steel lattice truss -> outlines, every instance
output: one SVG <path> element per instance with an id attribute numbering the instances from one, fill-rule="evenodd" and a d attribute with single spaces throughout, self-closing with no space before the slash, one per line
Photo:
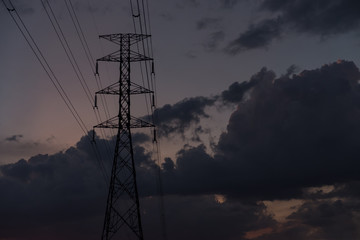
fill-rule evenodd
<path id="1" fill-rule="evenodd" d="M 136 181 L 136 176 L 131 135 L 131 128 L 153 127 L 153 124 L 130 115 L 130 95 L 134 94 L 149 93 L 153 92 L 130 81 L 130 62 L 151 60 L 152 59 L 135 52 L 130 49 L 132 45 L 149 37 L 149 35 L 133 34 L 117 34 L 103 35 L 99 37 L 108 40 L 120 46 L 119 50 L 96 61 L 101 61 L 120 62 L 120 74 L 119 81 L 99 91 L 95 94 L 108 94 L 119 95 L 119 115 L 95 126 L 94 128 L 114 128 L 118 129 L 112 169 L 103 230 L 102 239 L 110 239 L 118 236 L 121 229 L 126 228 L 133 234 L 132 238 L 143 240 L 143 236 L 139 206 L 139 200 Z"/>

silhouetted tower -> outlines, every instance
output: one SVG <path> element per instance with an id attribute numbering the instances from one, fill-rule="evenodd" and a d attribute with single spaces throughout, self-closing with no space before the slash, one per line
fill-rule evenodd
<path id="1" fill-rule="evenodd" d="M 112 166 L 108 196 L 104 223 L 102 235 L 102 239 L 111 239 L 118 236 L 128 239 L 143 239 L 143 236 L 136 179 L 136 175 L 133 152 L 131 128 L 136 128 L 153 127 L 153 124 L 130 115 L 131 94 L 136 94 L 153 93 L 152 91 L 130 81 L 130 63 L 135 62 L 153 60 L 131 49 L 133 45 L 151 36 L 150 35 L 136 34 L 126 33 L 128 34 L 119 34 L 101 35 L 100 38 L 106 39 L 118 45 L 121 48 L 117 51 L 97 60 L 97 61 L 120 62 L 120 74 L 119 81 L 95 93 L 98 94 L 106 94 L 119 95 L 119 115 L 93 127 L 96 128 L 112 128 L 117 129 L 117 134 L 115 150 Z"/>

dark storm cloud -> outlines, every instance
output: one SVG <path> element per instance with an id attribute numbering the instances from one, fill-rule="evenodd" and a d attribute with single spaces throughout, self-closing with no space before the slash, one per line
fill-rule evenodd
<path id="1" fill-rule="evenodd" d="M 265 20 L 255 25 L 252 25 L 236 39 L 229 43 L 229 44 L 225 49 L 226 52 L 230 54 L 236 54 L 242 51 L 259 48 L 267 47 L 271 43 L 273 39 L 280 38 L 282 33 L 282 18 L 278 18 L 274 19 Z"/>
<path id="2" fill-rule="evenodd" d="M 168 235 L 168 239 L 178 240 L 187 239 L 208 239 L 212 240 L 225 239 L 223 240 L 238 239 L 245 240 L 244 236 L 246 232 L 256 229 L 274 226 L 275 224 L 270 215 L 266 213 L 266 207 L 262 204 L 246 204 L 236 201 L 227 201 L 223 203 L 216 202 L 213 196 L 188 196 L 184 197 L 174 196 L 170 196 L 166 198 L 166 214 Z M 153 219 L 148 222 L 155 222 Z"/>
<path id="3" fill-rule="evenodd" d="M 107 188 L 88 137 L 84 137 L 74 146 L 62 152 L 51 155 L 37 155 L 27 160 L 23 159 L 11 164 L 0 165 L 0 190 L 1 194 L 0 207 L 1 216 L 0 221 L 0 239 L 77 239 L 82 238 L 97 239 L 101 233 L 107 193 Z M 135 161 L 142 195 L 156 193 L 156 188 L 154 170 L 158 170 L 152 160 L 150 154 L 138 145 L 134 144 Z M 102 157 L 101 160 L 109 174 L 112 157 L 107 159 L 108 146 L 113 144 L 113 140 L 100 139 L 96 136 L 96 142 Z M 134 143 L 142 143 L 149 140 L 148 136 L 141 134 L 134 134 Z"/>
<path id="4" fill-rule="evenodd" d="M 238 53 L 242 50 L 246 50 L 265 47 L 269 45 L 272 41 L 281 37 L 283 32 L 291 32 L 304 33 L 324 37 L 351 32 L 352 31 L 357 31 L 360 23 L 360 16 L 358 13 L 360 9 L 360 2 L 355 0 L 340 0 L 318 1 L 309 0 L 297 1 L 275 0 L 266 0 L 261 4 L 260 11 L 267 11 L 275 17 L 266 19 L 259 23 L 249 26 L 248 30 L 241 33 L 239 37 L 230 43 L 227 48 L 227 51 L 232 54 Z"/>
<path id="5" fill-rule="evenodd" d="M 23 135 L 21 134 L 17 134 L 19 135 L 14 135 L 10 137 L 5 138 L 5 141 L 14 142 L 19 142 L 22 137 L 23 139 Z"/>
<path id="6" fill-rule="evenodd" d="M 296 68 L 291 66 L 285 75 L 277 78 L 273 72 L 264 68 L 247 82 L 233 84 L 219 96 L 210 99 L 201 97 L 184 100 L 174 105 L 167 105 L 159 109 L 159 126 L 165 136 L 177 133 L 183 134 L 185 130 L 195 129 L 201 118 L 210 117 L 204 112 L 205 107 L 213 106 L 217 100 L 223 103 L 239 103 L 238 109 L 231 116 L 226 132 L 222 134 L 218 143 L 212 144 L 216 152 L 215 156 L 210 155 L 204 145 L 193 147 L 188 145 L 178 152 L 176 160 L 167 159 L 164 175 L 165 192 L 175 194 L 220 193 L 242 198 L 250 198 L 267 200 L 296 198 L 304 196 L 303 188 L 346 182 L 360 179 L 357 173 L 358 163 L 360 129 L 357 124 L 360 120 L 360 90 L 358 82 L 360 74 L 356 66 L 352 62 L 341 61 L 313 70 L 304 71 L 297 75 L 292 75 Z M 248 97 L 244 101 L 244 93 L 249 93 Z M 199 129 L 199 134 L 204 129 Z M 175 166 L 172 170 L 169 166 Z"/>
<path id="7" fill-rule="evenodd" d="M 218 143 L 215 156 L 209 155 L 204 145 L 196 147 L 187 146 L 178 153 L 177 158 L 173 163 L 175 167 L 173 171 L 164 172 L 164 182 L 166 191 L 188 194 L 202 193 L 217 193 L 228 194 L 235 197 L 262 199 L 289 199 L 303 196 L 303 188 L 358 180 L 360 129 L 358 123 L 360 119 L 360 90 L 358 82 L 360 74 L 356 66 L 351 62 L 341 61 L 341 62 L 325 65 L 319 69 L 306 71 L 292 77 L 284 76 L 276 78 L 273 72 L 264 69 L 254 77 L 258 82 L 253 88 L 249 99 L 240 103 L 237 110 L 232 114 L 227 127 L 227 132 L 222 134 Z M 242 99 L 242 87 L 238 98 L 232 97 L 233 101 Z"/>
<path id="8" fill-rule="evenodd" d="M 205 108 L 214 104 L 217 98 L 197 97 L 191 98 L 185 99 L 173 105 L 167 104 L 160 108 L 155 111 L 156 120 L 156 124 L 159 128 L 161 134 L 167 136 L 173 133 L 178 133 L 182 134 L 193 124 L 199 123 L 201 118 L 208 118 L 209 116 L 205 112 Z"/>
<path id="9" fill-rule="evenodd" d="M 189 238 L 186 232 L 182 232 L 184 226 L 200 239 L 231 239 L 232 235 L 244 240 L 247 232 L 267 228 L 275 229 L 272 233 L 262 235 L 255 240 L 315 239 L 357 239 L 359 206 L 358 197 L 360 133 L 360 89 L 359 84 L 360 72 L 352 62 L 341 61 L 313 70 L 304 71 L 297 75 L 276 77 L 273 72 L 263 69 L 246 83 L 253 85 L 231 87 L 221 97 L 240 104 L 229 120 L 226 132 L 220 137 L 215 154 L 209 154 L 203 144 L 196 147 L 185 145 L 177 154 L 174 160 L 167 157 L 162 165 L 161 176 L 164 187 L 164 192 L 170 203 L 166 204 L 171 232 L 175 239 Z M 102 178 L 88 139 L 84 137 L 73 147 L 54 155 L 39 155 L 0 167 L 1 215 L 0 238 L 24 238 L 31 235 L 35 239 L 60 239 L 81 238 L 96 239 L 101 230 L 107 187 Z M 144 220 L 151 226 L 155 224 L 153 215 L 155 204 L 150 196 L 157 195 L 156 174 L 159 170 L 148 151 L 135 143 L 134 148 L 139 191 L 146 210 Z M 178 123 L 184 129 L 208 116 L 203 109 L 221 98 L 207 98 L 197 97 L 159 108 L 159 117 L 164 116 L 161 124 L 175 128 Z M 266 212 L 264 206 L 254 203 L 263 200 L 304 198 L 305 204 L 289 216 L 286 224 L 276 224 Z M 334 184 L 334 190 L 328 193 L 320 192 L 312 196 L 316 201 L 304 195 L 304 188 Z M 113 144 L 113 140 L 96 139 L 102 155 L 106 156 L 106 143 Z M 223 194 L 227 200 L 223 203 L 217 203 L 209 198 L 214 194 Z M 142 134 L 135 134 L 133 142 L 144 143 L 150 139 Z M 249 98 L 243 101 L 243 93 L 252 88 Z M 105 159 L 105 166 L 111 165 L 111 159 Z M 345 198 L 338 201 L 332 200 L 340 197 Z M 149 226 L 150 236 L 154 234 Z M 178 134 L 182 130 L 173 130 Z M 188 195 L 181 198 L 177 195 Z"/>
<path id="10" fill-rule="evenodd" d="M 309 234 L 311 239 L 326 239 L 330 240 L 345 239 L 358 239 L 360 235 L 358 231 L 359 223 L 356 218 L 360 211 L 360 201 L 344 200 L 338 200 L 334 201 L 328 200 L 324 201 L 315 201 L 307 202 L 300 207 L 297 211 L 288 217 L 289 220 L 299 222 L 312 228 L 312 232 Z"/>
<path id="11" fill-rule="evenodd" d="M 320 35 L 327 35 L 343 33 L 357 29 L 359 25 L 360 19 L 358 12 L 360 9 L 360 5 L 359 1 L 353 0 L 340 0 L 318 1 L 305 0 L 301 1 L 265 0 L 262 5 L 263 10 L 264 9 L 274 13 L 279 12 L 283 15 L 284 21 L 291 27 L 295 27 L 296 31 Z"/>
<path id="12" fill-rule="evenodd" d="M 133 133 L 132 136 L 132 140 L 134 144 L 139 144 L 143 143 L 148 142 L 151 140 L 149 136 L 149 135 L 142 133 Z"/>
<path id="13" fill-rule="evenodd" d="M 107 194 L 107 187 L 102 178 L 91 148 L 89 138 L 83 137 L 75 146 L 53 155 L 37 155 L 27 160 L 21 160 L 13 164 L 0 165 L 0 190 L 2 194 L 0 208 L 1 215 L 0 222 L 0 239 L 20 239 L 39 240 L 52 239 L 56 240 L 65 239 L 98 239 L 101 234 Z M 275 222 L 267 212 L 263 204 L 246 204 L 235 201 L 227 201 L 221 204 L 212 196 L 182 196 L 165 196 L 166 208 L 165 214 L 167 222 L 168 236 L 172 239 L 185 239 L 204 238 L 212 240 L 219 239 L 230 239 L 232 235 L 241 237 L 248 231 L 263 227 L 274 226 Z M 158 197 L 145 197 L 156 193 L 156 182 L 154 170 L 158 171 L 157 167 L 151 159 L 151 155 L 140 146 L 134 144 L 134 148 L 139 194 L 144 197 L 140 198 L 144 233 L 147 239 L 159 239 L 161 235 L 159 227 L 160 223 L 159 201 Z M 107 142 L 111 144 L 113 140 L 96 139 L 101 153 L 106 156 L 104 146 Z M 172 161 L 166 160 L 164 171 L 169 172 L 173 171 Z M 188 231 L 183 231 L 185 226 Z"/>
<path id="14" fill-rule="evenodd" d="M 276 74 L 271 71 L 269 71 L 265 68 L 263 68 L 260 72 L 251 77 L 250 81 L 246 81 L 239 83 L 240 82 L 235 82 L 229 86 L 228 90 L 222 91 L 221 96 L 222 100 L 226 103 L 228 102 L 233 103 L 239 103 L 243 100 L 244 94 L 254 87 L 255 86 L 261 81 L 265 79 L 274 79 Z"/>
<path id="15" fill-rule="evenodd" d="M 287 218 L 288 222 L 279 226 L 278 230 L 254 239 L 255 240 L 285 240 L 289 239 L 302 240 L 313 240 L 324 239 L 328 240 L 351 239 L 359 239 L 360 235 L 358 230 L 359 228 L 358 213 L 359 215 L 360 204 L 359 200 L 351 200 L 347 199 L 345 200 L 315 200 L 306 202 L 297 210 L 289 216 Z"/>
<path id="16" fill-rule="evenodd" d="M 288 77 L 289 77 L 294 74 L 298 72 L 299 72 L 300 68 L 299 70 L 299 67 L 293 64 L 294 65 L 289 66 L 287 70 L 286 69 L 286 73 L 285 76 Z"/>
<path id="17" fill-rule="evenodd" d="M 226 133 L 221 136 L 218 146 L 218 153 L 230 162 L 248 170 L 256 170 L 256 176 L 247 176 L 256 181 L 271 184 L 280 188 L 290 188 L 294 190 L 298 187 L 329 184 L 359 178 L 355 169 L 359 168 L 357 145 L 360 129 L 357 123 L 360 114 L 360 94 L 358 82 L 360 74 L 356 66 L 351 62 L 342 62 L 326 65 L 319 69 L 303 72 L 290 78 L 286 77 L 263 80 L 254 88 L 249 100 L 240 105 L 230 118 Z M 245 172 L 245 176 L 249 174 Z"/>
<path id="18" fill-rule="evenodd" d="M 331 185 L 331 191 L 325 191 L 322 189 L 316 189 L 316 191 L 308 191 L 304 196 L 304 198 L 309 199 L 330 199 L 334 198 L 353 199 L 359 199 L 360 197 L 360 181 L 349 181 L 345 183 L 339 183 Z"/>
<path id="19" fill-rule="evenodd" d="M 227 90 L 223 91 L 220 95 L 212 97 L 197 97 L 185 99 L 173 105 L 167 104 L 155 111 L 155 115 L 157 119 L 156 122 L 162 136 L 168 136 L 171 134 L 178 133 L 182 134 L 191 127 L 199 123 L 201 118 L 208 118 L 209 116 L 205 111 L 206 107 L 211 107 L 218 103 L 221 105 L 225 105 L 229 103 L 240 103 L 243 99 L 244 94 L 250 90 L 264 79 L 273 78 L 276 76 L 272 71 L 267 71 L 265 67 L 258 73 L 253 76 L 250 80 L 241 83 L 235 82 Z M 194 129 L 194 138 L 200 133 L 206 132 L 209 130 L 201 128 L 201 126 L 196 126 Z"/>
<path id="20" fill-rule="evenodd" d="M 2 194 L 0 208 L 1 215 L 0 234 L 0 238 L 21 239 L 65 239 L 70 233 L 66 231 L 73 231 L 76 236 L 90 236 L 98 233 L 100 227 L 92 226 L 92 220 L 104 209 L 101 205 L 106 194 L 104 181 L 99 176 L 99 171 L 91 155 L 90 147 L 82 142 L 84 139 L 75 147 L 69 148 L 66 152 L 49 155 L 38 155 L 31 158 L 27 161 L 21 160 L 13 164 L 4 165 L 0 167 L 0 187 Z M 83 225 L 79 224 L 76 232 L 70 221 L 81 221 L 94 227 L 85 229 Z M 41 233 L 44 228 L 48 230 Z M 14 229 L 22 229 L 18 232 Z M 60 229 L 66 229 L 61 232 Z"/>

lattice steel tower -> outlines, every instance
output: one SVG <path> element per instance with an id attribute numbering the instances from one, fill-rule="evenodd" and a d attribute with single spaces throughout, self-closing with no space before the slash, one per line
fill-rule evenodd
<path id="1" fill-rule="evenodd" d="M 130 81 L 130 66 L 131 62 L 147 61 L 152 59 L 133 50 L 131 46 L 151 36 L 150 35 L 136 34 L 126 33 L 128 34 L 119 34 L 101 35 L 100 38 L 106 39 L 118 45 L 120 49 L 113 53 L 99 59 L 96 61 L 101 61 L 116 62 L 120 63 L 120 74 L 119 81 L 95 93 L 98 94 L 106 94 L 119 95 L 119 115 L 93 127 L 95 128 L 112 128 L 117 129 L 117 133 L 115 151 L 112 165 L 105 217 L 102 235 L 102 239 L 122 238 L 131 239 L 143 239 L 143 236 L 136 179 L 136 175 L 133 152 L 131 128 L 136 128 L 153 127 L 154 125 L 145 121 L 130 115 L 130 96 L 133 94 L 140 94 L 153 93 L 152 91 Z"/>

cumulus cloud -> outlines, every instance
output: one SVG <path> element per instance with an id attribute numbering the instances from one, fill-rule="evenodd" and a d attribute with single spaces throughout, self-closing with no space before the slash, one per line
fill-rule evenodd
<path id="1" fill-rule="evenodd" d="M 224 103 L 240 103 L 243 99 L 245 94 L 255 86 L 262 80 L 271 79 L 271 80 L 275 78 L 275 73 L 271 71 L 269 71 L 265 68 L 262 68 L 260 72 L 252 76 L 250 80 L 239 83 L 240 82 L 235 82 L 229 86 L 229 88 L 221 93 L 221 98 Z"/>
<path id="2" fill-rule="evenodd" d="M 200 119 L 210 117 L 204 112 L 205 107 L 212 106 L 218 101 L 238 104 L 238 108 L 230 117 L 226 132 L 221 135 L 218 143 L 214 144 L 215 154 L 211 155 L 204 145 L 192 146 L 186 145 L 178 153 L 175 160 L 167 159 L 164 175 L 165 190 L 167 193 L 198 194 L 218 193 L 231 195 L 235 197 L 267 200 L 303 197 L 303 188 L 341 183 L 359 179 L 357 172 L 360 129 L 357 124 L 360 119 L 360 89 L 358 83 L 360 76 L 359 69 L 351 62 L 339 61 L 314 70 L 306 70 L 297 75 L 286 74 L 277 78 L 273 72 L 264 68 L 246 82 L 233 84 L 214 99 L 202 98 L 188 99 L 173 105 L 169 105 L 159 109 L 160 127 L 165 134 L 182 133 L 194 123 L 199 123 Z M 249 93 L 248 99 L 243 101 L 244 93 Z M 289 72 L 294 72 L 292 67 Z"/>
<path id="3" fill-rule="evenodd" d="M 0 227 L 0 238 L 9 239 L 56 239 L 77 239 L 81 238 L 98 239 L 101 233 L 107 194 L 107 186 L 102 178 L 90 145 L 89 138 L 83 137 L 75 146 L 53 155 L 38 155 L 26 160 L 21 160 L 15 163 L 0 166 L 0 190 L 2 194 L 0 209 L 1 214 Z M 197 195 L 180 198 L 176 195 L 165 197 L 168 235 L 172 239 L 196 238 L 219 239 L 228 239 L 232 236 L 244 236 L 246 232 L 259 227 L 268 227 L 274 225 L 274 219 L 267 213 L 264 204 L 249 204 L 230 200 L 220 203 L 211 195 Z M 141 198 L 141 210 L 145 236 L 149 239 L 159 239 L 161 235 L 161 226 L 159 206 L 159 198 L 157 197 L 154 170 L 159 170 L 151 158 L 151 154 L 139 145 L 134 145 L 134 149 L 139 191 Z M 174 170 L 171 159 L 164 162 L 164 172 L 170 172 Z M 100 147 L 108 141 L 114 141 L 95 138 L 102 153 L 106 150 Z M 184 227 L 189 230 L 183 232 Z"/>
<path id="4" fill-rule="evenodd" d="M 339 61 L 314 70 L 306 70 L 297 75 L 286 74 L 277 78 L 273 72 L 264 68 L 247 82 L 233 84 L 216 99 L 224 102 L 239 103 L 238 107 L 229 120 L 227 131 L 223 133 L 215 147 L 215 155 L 210 154 L 203 144 L 196 147 L 186 145 L 177 155 L 176 160 L 167 159 L 167 166 L 176 166 L 170 171 L 164 171 L 165 192 L 186 194 L 205 193 L 220 193 L 242 198 L 247 197 L 264 200 L 283 199 L 302 197 L 304 188 L 346 182 L 359 179 L 357 172 L 358 163 L 357 154 L 360 132 L 357 122 L 360 120 L 360 95 L 358 82 L 360 75 L 358 68 L 351 62 Z M 194 102 L 202 104 L 191 104 L 185 101 L 162 109 L 167 114 L 167 118 L 162 119 L 164 126 L 170 126 L 171 132 L 181 133 L 192 122 L 199 122 L 200 118 L 208 117 L 203 110 L 205 106 L 212 106 L 214 102 L 199 98 Z M 249 98 L 243 102 L 244 93 L 250 90 Z"/>
<path id="5" fill-rule="evenodd" d="M 99 176 L 99 172 L 93 161 L 90 150 L 86 145 L 79 144 L 75 147 L 69 148 L 67 151 L 52 155 L 38 155 L 31 158 L 27 161 L 21 160 L 13 164 L 2 165 L 0 168 L 1 173 L 0 178 L 0 187 L 2 194 L 0 207 L 2 214 L 2 220 L 0 226 L 0 238 L 21 239 L 45 239 L 49 238 L 56 239 L 63 239 L 76 228 L 70 223 L 84 219 L 86 223 L 95 227 L 91 229 L 86 229 L 80 224 L 75 236 L 90 236 L 98 231 L 100 228 L 92 225 L 93 218 L 99 215 L 103 209 L 101 205 L 106 194 L 104 181 Z M 22 229 L 18 232 L 14 229 Z M 60 231 L 63 228 L 67 230 Z"/>
<path id="6" fill-rule="evenodd" d="M 268 78 L 274 78 L 275 74 L 271 71 L 267 71 L 264 67 L 260 72 L 254 75 L 249 81 L 240 82 L 234 82 L 229 88 L 218 95 L 211 97 L 204 97 L 202 96 L 184 99 L 172 105 L 167 104 L 162 107 L 155 110 L 156 124 L 158 126 L 161 136 L 169 136 L 172 134 L 184 134 L 184 132 L 194 126 L 194 132 L 193 139 L 197 138 L 199 133 L 207 132 L 207 130 L 198 125 L 201 119 L 210 117 L 205 111 L 207 107 L 212 107 L 218 103 L 221 105 L 225 105 L 230 103 L 235 104 L 240 103 L 243 99 L 244 94 L 248 92 L 261 81 Z"/>
<path id="7" fill-rule="evenodd" d="M 83 137 L 74 147 L 70 147 L 65 151 L 50 155 L 37 155 L 27 160 L 23 159 L 11 164 L 0 165 L 0 190 L 2 194 L 0 209 L 1 214 L 0 227 L 0 239 L 76 239 L 80 238 L 97 239 L 101 233 L 108 188 L 107 183 L 110 179 L 104 179 L 95 155 L 88 137 Z M 140 187 L 142 196 L 156 193 L 155 175 L 153 171 L 157 169 L 148 152 L 138 144 L 143 143 L 149 140 L 148 136 L 141 134 L 134 134 L 134 152 L 136 156 L 136 167 L 139 175 Z M 106 157 L 106 145 L 113 144 L 113 139 L 108 140 L 96 138 L 97 145 L 101 156 Z M 101 158 L 108 175 L 110 171 L 111 159 Z M 157 208 L 157 202 L 152 204 L 152 208 Z"/>
<path id="8" fill-rule="evenodd" d="M 189 128 L 193 124 L 199 123 L 201 118 L 207 118 L 210 116 L 205 112 L 205 108 L 214 104 L 217 98 L 198 97 L 191 98 L 185 99 L 173 105 L 167 104 L 162 107 L 155 110 L 156 124 L 159 128 L 160 132 L 163 136 L 168 136 L 173 133 L 177 133 L 184 134 L 185 130 Z"/>
<path id="9" fill-rule="evenodd" d="M 319 186 L 351 181 L 359 179 L 357 172 L 359 165 L 357 158 L 358 154 L 360 130 L 357 123 L 360 119 L 360 95 L 358 82 L 360 74 L 356 66 L 352 62 L 340 61 L 317 69 L 305 71 L 291 77 L 285 76 L 276 78 L 273 72 L 262 69 L 250 82 L 259 81 L 254 87 L 248 100 L 240 103 L 237 110 L 231 116 L 226 132 L 222 134 L 216 148 L 215 156 L 210 155 L 203 144 L 196 147 L 186 146 L 179 151 L 174 163 L 175 167 L 173 171 L 168 171 L 164 173 L 165 190 L 171 193 L 176 192 L 185 194 L 204 193 L 218 193 L 227 194 L 242 198 L 251 197 L 264 200 L 286 199 L 302 197 L 304 187 Z M 237 100 L 241 99 L 242 91 L 238 91 L 240 96 Z"/>
<path id="10" fill-rule="evenodd" d="M 358 239 L 360 236 L 358 231 L 359 227 L 359 220 L 358 216 L 360 203 L 358 199 L 356 200 L 349 199 L 339 200 L 325 199 L 327 200 L 317 200 L 307 201 L 297 210 L 287 217 L 288 221 L 275 227 L 272 232 L 253 239 L 256 240 L 285 240 L 290 239 L 303 240 L 305 239 L 310 240 L 325 239 L 329 240 L 348 239 Z"/>
<path id="11" fill-rule="evenodd" d="M 356 66 L 351 62 L 344 61 L 324 66 L 315 70 L 305 71 L 291 78 L 285 77 L 263 81 L 253 89 L 250 100 L 240 105 L 230 118 L 226 133 L 221 136 L 218 146 L 218 152 L 230 161 L 238 162 L 239 166 L 251 169 L 257 169 L 261 179 L 265 181 L 272 179 L 274 185 L 279 187 L 293 184 L 293 189 L 297 186 L 318 185 L 358 178 L 354 170 L 358 165 L 356 147 L 358 139 L 357 135 L 360 130 L 354 120 L 359 116 L 359 93 L 358 81 L 360 74 Z M 278 178 L 273 178 L 274 174 Z"/>
<path id="12" fill-rule="evenodd" d="M 239 37 L 231 42 L 226 49 L 228 53 L 235 54 L 244 50 L 248 50 L 256 48 L 262 48 L 268 46 L 274 40 L 279 39 L 284 32 L 292 32 L 309 34 L 322 37 L 328 37 L 334 35 L 357 31 L 360 23 L 360 18 L 358 11 L 360 7 L 360 3 L 355 0 L 340 0 L 318 1 L 307 0 L 299 1 L 273 0 L 264 0 L 260 6 L 259 11 L 269 13 L 274 16 L 249 26 L 247 30 L 241 33 Z"/>
<path id="13" fill-rule="evenodd" d="M 208 118 L 203 108 L 213 105 L 215 101 L 226 101 L 239 104 L 229 120 L 227 128 L 215 146 L 215 152 L 210 153 L 202 143 L 197 146 L 184 145 L 173 159 L 166 158 L 161 167 L 161 176 L 164 186 L 164 194 L 169 202 L 166 207 L 169 230 L 176 239 L 189 238 L 189 233 L 182 231 L 184 225 L 191 230 L 191 237 L 212 239 L 245 239 L 250 236 L 255 240 L 310 239 L 358 239 L 359 181 L 359 168 L 360 104 L 359 69 L 351 62 L 339 61 L 314 70 L 307 70 L 292 76 L 288 74 L 278 77 L 271 71 L 263 69 L 242 86 L 237 84 L 223 92 L 219 98 L 194 98 L 157 110 L 165 116 L 160 124 L 174 128 L 171 132 L 180 134 L 193 123 L 199 122 L 201 118 Z M 0 167 L 0 190 L 2 194 L 0 209 L 4 220 L 0 225 L 0 238 L 24 238 L 35 231 L 34 238 L 47 239 L 56 233 L 52 239 L 72 239 L 67 236 L 94 238 L 101 229 L 107 189 L 99 170 L 88 139 L 84 137 L 73 147 L 53 155 L 40 155 Z M 151 153 L 140 145 L 150 140 L 146 135 L 138 134 L 133 136 L 136 143 L 134 148 L 139 191 L 144 208 L 144 222 L 151 240 L 159 233 L 151 228 L 160 225 L 154 220 L 156 188 L 156 174 L 160 169 L 152 159 Z M 288 216 L 286 223 L 278 223 L 267 212 L 261 200 L 290 199 L 303 199 L 305 203 Z M 102 146 L 113 141 L 95 138 L 102 154 L 107 149 Z M 332 191 L 311 191 L 307 189 L 331 184 Z M 243 94 L 250 89 L 249 98 L 243 102 Z M 213 197 L 222 196 L 223 202 Z M 80 223 L 76 227 L 70 223 Z M 181 130 L 175 130 L 178 125 Z M 14 231 L 19 228 L 24 231 Z"/>

